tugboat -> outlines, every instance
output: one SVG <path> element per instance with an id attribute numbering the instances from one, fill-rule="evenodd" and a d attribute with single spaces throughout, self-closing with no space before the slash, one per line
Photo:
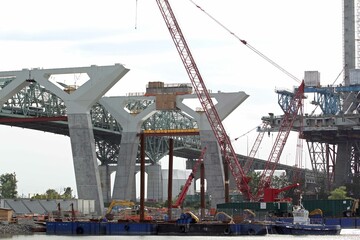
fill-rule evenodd
<path id="1" fill-rule="evenodd" d="M 334 225 L 314 224 L 310 223 L 309 211 L 304 208 L 301 202 L 302 197 L 300 196 L 299 206 L 295 206 L 293 210 L 293 222 L 291 223 L 284 222 L 278 221 L 272 226 L 272 230 L 277 234 L 300 235 L 339 235 L 341 230 L 341 225 Z"/>

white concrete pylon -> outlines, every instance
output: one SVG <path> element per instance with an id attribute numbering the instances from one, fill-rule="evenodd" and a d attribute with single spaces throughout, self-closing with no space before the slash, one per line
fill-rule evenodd
<path id="1" fill-rule="evenodd" d="M 77 188 L 78 197 L 82 199 L 95 200 L 97 214 L 101 215 L 103 212 L 103 196 L 102 194 L 96 152 L 93 129 L 91 121 L 90 110 L 93 105 L 130 70 L 122 65 L 117 64 L 109 66 L 97 66 L 50 69 L 24 69 L 20 71 L 16 71 L 0 72 L 0 77 L 12 77 L 15 79 L 11 82 L 0 91 L 0 100 L 2 104 L 24 87 L 35 81 L 47 90 L 53 93 L 64 101 L 67 108 L 68 122 L 73 158 Z M 49 80 L 52 75 L 63 74 L 77 74 L 80 73 L 86 73 L 90 79 L 74 91 L 70 92 L 65 91 Z"/>
<path id="2" fill-rule="evenodd" d="M 149 106 L 144 110 L 135 115 L 130 114 L 129 112 L 124 110 L 127 101 L 134 100 L 154 99 L 155 97 L 135 96 L 129 97 L 104 97 L 99 102 L 121 125 L 123 129 L 118 162 L 117 171 L 114 184 L 113 195 L 113 199 L 136 200 L 133 194 L 135 186 L 134 178 L 137 153 L 139 142 L 137 135 L 140 132 L 142 123 L 158 110 L 155 109 L 155 103 Z M 212 201 L 213 205 L 222 202 L 224 198 L 224 185 L 223 168 L 221 158 L 221 154 L 218 148 L 218 145 L 204 112 L 196 112 L 182 102 L 186 99 L 197 99 L 196 94 L 188 94 L 186 95 L 180 95 L 176 96 L 176 107 L 185 112 L 195 119 L 198 123 L 200 130 L 200 135 L 203 146 L 208 145 L 208 150 L 205 156 L 207 160 L 205 164 L 209 192 L 212 196 Z M 224 119 L 245 100 L 250 96 L 243 92 L 237 92 L 235 93 L 212 93 L 211 95 L 217 102 L 215 106 L 221 119 Z M 162 199 L 162 195 L 157 197 L 153 195 L 154 199 Z"/>

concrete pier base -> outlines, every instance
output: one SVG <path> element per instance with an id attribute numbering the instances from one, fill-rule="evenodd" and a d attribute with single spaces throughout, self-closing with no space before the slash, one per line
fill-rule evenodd
<path id="1" fill-rule="evenodd" d="M 147 188 L 147 199 L 160 202 L 164 200 L 162 198 L 163 194 L 163 190 L 162 187 L 163 185 L 162 180 L 162 176 L 161 165 L 159 164 L 153 164 L 155 165 L 150 165 L 146 167 L 146 171 L 148 175 Z"/>
<path id="2" fill-rule="evenodd" d="M 123 132 L 122 136 L 116 173 L 113 191 L 113 199 L 130 200 L 136 201 L 136 197 L 134 189 L 136 189 L 135 182 L 135 170 L 136 160 L 139 143 L 139 138 L 136 132 Z"/>
<path id="3" fill-rule="evenodd" d="M 109 203 L 112 201 L 111 192 L 111 174 L 116 171 L 116 168 L 113 166 L 105 165 L 101 165 L 97 168 L 99 169 L 100 180 L 102 191 L 103 199 L 104 203 Z"/>
<path id="4" fill-rule="evenodd" d="M 223 164 L 219 147 L 218 146 L 217 141 L 212 130 L 200 130 L 200 137 L 202 148 L 206 146 L 207 148 L 204 158 L 205 176 L 207 183 L 207 188 L 206 192 L 211 196 L 211 207 L 215 208 L 217 204 L 224 202 L 225 185 Z"/>
<path id="5" fill-rule="evenodd" d="M 96 154 L 95 144 L 91 120 L 90 114 L 69 114 L 68 119 L 69 131 L 71 143 L 73 159 L 75 173 L 77 189 L 79 199 L 91 200 L 95 200 L 96 204 L 95 209 L 97 214 L 102 214 L 104 204 L 103 203 L 103 198 L 101 192 L 100 178 L 98 170 L 98 166 Z"/>

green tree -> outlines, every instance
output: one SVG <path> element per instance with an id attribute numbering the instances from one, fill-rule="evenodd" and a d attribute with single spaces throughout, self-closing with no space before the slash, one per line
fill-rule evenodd
<path id="1" fill-rule="evenodd" d="M 72 199 L 72 193 L 73 191 L 71 187 L 68 187 L 64 188 L 64 193 L 62 194 L 58 193 L 55 189 L 49 189 L 43 194 L 38 194 L 38 193 L 33 196 L 32 199 Z"/>
<path id="2" fill-rule="evenodd" d="M 61 198 L 60 195 L 56 190 L 52 189 L 48 189 L 46 192 L 47 199 L 59 199 Z"/>
<path id="3" fill-rule="evenodd" d="M 10 173 L 12 174 L 6 173 L 8 174 L 2 174 L 0 177 L 0 196 L 3 198 L 16 198 L 18 193 L 17 190 L 17 185 L 16 174 L 14 173 Z"/>
<path id="4" fill-rule="evenodd" d="M 64 193 L 62 194 L 62 198 L 66 199 L 70 199 L 73 198 L 72 195 L 73 189 L 72 191 L 71 187 L 66 187 L 68 188 L 64 188 Z"/>
<path id="5" fill-rule="evenodd" d="M 330 197 L 329 195 L 328 199 L 346 199 L 350 198 L 346 196 L 347 194 L 346 188 L 345 186 L 341 186 L 337 188 L 330 192 Z"/>

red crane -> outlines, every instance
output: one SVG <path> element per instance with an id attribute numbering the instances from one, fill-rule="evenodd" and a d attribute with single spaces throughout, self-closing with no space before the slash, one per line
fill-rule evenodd
<path id="1" fill-rule="evenodd" d="M 301 184 L 297 183 L 295 183 L 288 186 L 284 187 L 280 189 L 274 188 L 268 188 L 264 189 L 264 196 L 263 201 L 266 202 L 270 202 L 279 201 L 278 196 L 280 193 L 291 189 L 294 188 L 298 187 Z"/>
<path id="2" fill-rule="evenodd" d="M 299 111 L 302 113 L 303 102 L 304 96 L 304 81 L 302 81 L 291 101 L 289 107 L 288 107 L 280 124 L 279 131 L 268 159 L 266 163 L 265 168 L 261 175 L 256 196 L 253 200 L 260 200 L 261 196 L 270 192 L 266 191 L 264 190 L 270 188 L 270 183 L 276 167 L 280 159 L 281 154 L 283 150 L 288 137 L 294 123 L 297 118 Z M 270 197 L 264 196 L 264 199 Z"/>
<path id="3" fill-rule="evenodd" d="M 199 166 L 203 161 L 203 158 L 206 151 L 206 146 L 201 152 L 200 156 L 194 165 L 192 171 L 189 176 L 176 201 L 172 206 L 174 208 L 181 206 L 186 197 L 188 190 L 192 182 L 192 181 L 195 177 L 195 175 Z"/>
<path id="4" fill-rule="evenodd" d="M 192 55 L 179 25 L 173 12 L 168 0 L 156 0 L 161 13 L 165 22 L 181 59 L 208 120 L 223 154 L 224 159 L 228 165 L 231 172 L 236 182 L 236 186 L 243 195 L 245 199 L 259 201 L 261 196 L 263 196 L 265 189 L 270 188 L 270 181 L 280 157 L 289 134 L 297 117 L 299 109 L 302 107 L 302 103 L 304 92 L 304 82 L 303 80 L 292 100 L 288 109 L 283 118 L 278 134 L 262 175 L 258 187 L 258 191 L 255 197 L 252 193 L 248 184 L 249 180 L 239 162 L 230 140 L 223 125 L 205 85 L 195 61 Z M 247 41 L 241 40 L 242 43 L 246 45 Z M 260 140 L 254 144 L 260 143 Z M 250 164 L 248 163 L 247 170 Z"/>
<path id="5" fill-rule="evenodd" d="M 237 188 L 240 190 L 246 199 L 253 199 L 248 183 L 249 180 L 245 174 L 239 162 L 230 140 L 227 134 L 206 87 L 193 57 L 171 7 L 168 0 L 156 0 L 157 3 L 175 45 L 189 77 L 196 93 L 213 131 L 224 157 L 235 180 Z M 245 40 L 243 44 L 246 44 Z"/>
<path id="6" fill-rule="evenodd" d="M 249 171 L 255 158 L 257 152 L 259 148 L 265 133 L 265 131 L 263 130 L 261 131 L 260 131 L 249 154 L 246 162 L 244 166 L 244 172 L 247 174 Z M 266 129 L 269 125 L 269 123 L 267 122 L 263 122 L 261 129 Z"/>

